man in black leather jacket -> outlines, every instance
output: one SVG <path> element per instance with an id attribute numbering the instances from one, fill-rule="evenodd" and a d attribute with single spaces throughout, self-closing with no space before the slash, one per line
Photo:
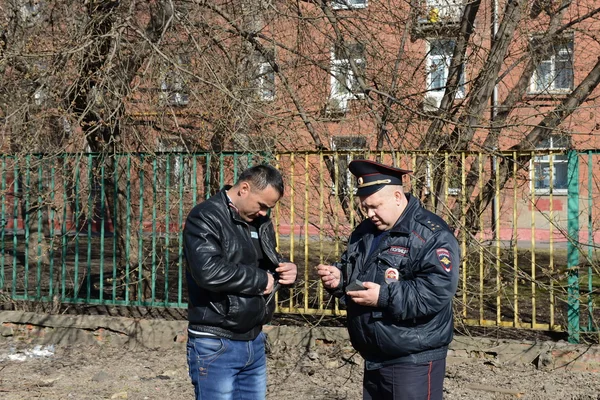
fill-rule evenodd
<path id="1" fill-rule="evenodd" d="M 424 209 L 418 200 L 402 190 L 402 175 L 412 172 L 365 160 L 354 160 L 348 167 L 357 178 L 358 186 L 357 195 L 367 217 L 353 232 L 341 261 L 335 265 L 319 265 L 317 269 L 325 288 L 338 297 L 345 297 L 347 307 L 348 329 L 353 346 L 366 361 L 363 383 L 363 399 L 442 399 L 445 364 L 448 346 L 453 337 L 453 322 L 452 301 L 458 286 L 460 254 L 457 240 L 445 222 L 438 216 Z"/>
<path id="2" fill-rule="evenodd" d="M 278 286 L 294 284 L 297 273 L 296 265 L 285 260 L 277 253 L 273 223 L 267 215 L 283 195 L 284 185 L 280 172 L 271 166 L 259 165 L 243 171 L 235 185 L 226 187 L 210 198 L 194 207 L 188 215 L 184 230 L 184 250 L 187 263 L 186 275 L 189 295 L 187 356 L 190 376 L 195 389 L 196 399 L 229 399 L 238 398 L 261 400 L 266 397 L 266 372 L 265 337 L 261 326 L 271 320 L 275 307 L 273 295 Z"/>

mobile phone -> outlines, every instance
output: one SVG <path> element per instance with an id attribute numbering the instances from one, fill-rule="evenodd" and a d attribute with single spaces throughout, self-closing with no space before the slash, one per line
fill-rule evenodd
<path id="1" fill-rule="evenodd" d="M 366 290 L 367 288 L 363 286 L 363 283 L 359 280 L 354 280 L 347 285 L 345 289 L 347 293 L 348 292 L 351 291 Z"/>

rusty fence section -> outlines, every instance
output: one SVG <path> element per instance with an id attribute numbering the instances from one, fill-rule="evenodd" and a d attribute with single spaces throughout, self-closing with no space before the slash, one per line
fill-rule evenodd
<path id="1" fill-rule="evenodd" d="M 263 161 L 277 166 L 284 175 L 287 193 L 271 213 L 277 227 L 279 249 L 300 266 L 298 283 L 277 293 L 278 312 L 321 315 L 344 315 L 344 303 L 330 297 L 322 288 L 314 272 L 316 264 L 335 262 L 343 251 L 348 235 L 362 217 L 353 188 L 354 182 L 346 167 L 355 158 L 375 159 L 414 171 L 405 181 L 405 188 L 452 225 L 462 247 L 461 280 L 455 303 L 457 322 L 472 326 L 492 326 L 551 331 L 568 331 L 571 341 L 580 341 L 580 334 L 597 332 L 600 281 L 596 251 L 598 240 L 598 183 L 594 171 L 599 156 L 595 151 L 562 153 L 550 150 L 529 152 L 465 153 L 375 153 L 359 149 L 355 151 L 251 154 L 227 153 L 215 154 L 170 152 L 105 155 L 81 153 L 55 155 L 33 154 L 24 156 L 0 155 L 0 212 L 2 227 L 0 235 L 0 302 L 20 301 L 186 308 L 185 260 L 182 251 L 182 229 L 189 209 L 235 179 L 243 168 Z"/>

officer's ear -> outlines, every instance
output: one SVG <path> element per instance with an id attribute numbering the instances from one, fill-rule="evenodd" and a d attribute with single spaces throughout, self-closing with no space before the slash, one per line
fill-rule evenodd
<path id="1" fill-rule="evenodd" d="M 398 205 L 402 204 L 403 198 L 404 198 L 404 194 L 402 188 L 402 186 L 396 186 L 394 187 L 394 191 L 393 193 L 396 204 Z"/>

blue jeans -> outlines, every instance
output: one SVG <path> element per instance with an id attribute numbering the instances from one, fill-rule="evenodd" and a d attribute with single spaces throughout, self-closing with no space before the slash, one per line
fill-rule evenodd
<path id="1" fill-rule="evenodd" d="M 261 332 L 254 341 L 238 341 L 213 337 L 188 337 L 187 348 L 187 357 L 190 377 L 194 386 L 196 400 L 264 400 L 266 396 L 266 376 L 265 334 Z"/>

